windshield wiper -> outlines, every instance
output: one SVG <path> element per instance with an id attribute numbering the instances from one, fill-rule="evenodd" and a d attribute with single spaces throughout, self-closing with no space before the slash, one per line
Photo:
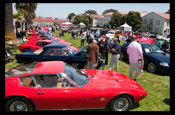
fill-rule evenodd
<path id="1" fill-rule="evenodd" d="M 94 77 L 91 73 L 91 77 L 94 78 Z"/>

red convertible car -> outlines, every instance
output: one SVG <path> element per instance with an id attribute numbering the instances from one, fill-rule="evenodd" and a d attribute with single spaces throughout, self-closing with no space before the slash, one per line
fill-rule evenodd
<path id="1" fill-rule="evenodd" d="M 55 40 L 36 40 L 38 41 L 28 42 L 19 46 L 19 50 L 22 52 L 24 52 L 33 51 L 41 48 L 46 45 L 51 44 L 61 44 L 63 43 L 59 43 Z M 69 48 L 73 51 L 78 51 L 79 49 L 73 46 L 68 45 Z"/>
<path id="2" fill-rule="evenodd" d="M 137 42 L 142 42 L 149 43 L 154 45 L 155 43 L 153 39 L 148 36 L 138 36 L 137 39 L 138 37 Z"/>
<path id="3" fill-rule="evenodd" d="M 112 111 L 126 111 L 130 109 L 133 104 L 143 99 L 148 93 L 136 82 L 132 80 L 126 76 L 120 73 L 108 70 L 86 69 L 76 69 L 62 61 L 46 61 L 44 62 L 35 62 L 28 64 L 22 64 L 10 69 L 5 72 L 5 105 L 6 111 L 23 111 L 46 110 L 58 110 L 89 109 L 105 109 L 107 108 Z"/>

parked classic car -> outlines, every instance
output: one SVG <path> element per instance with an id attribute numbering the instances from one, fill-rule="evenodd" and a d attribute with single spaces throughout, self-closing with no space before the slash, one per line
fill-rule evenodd
<path id="1" fill-rule="evenodd" d="M 149 43 L 154 45 L 155 43 L 153 39 L 148 36 L 139 36 L 137 40 L 137 42 L 142 42 Z"/>
<path id="2" fill-rule="evenodd" d="M 126 111 L 130 109 L 134 103 L 138 102 L 144 98 L 148 93 L 136 82 L 132 80 L 128 77 L 118 72 L 107 70 L 85 69 L 80 70 L 76 69 L 69 65 L 61 61 L 46 61 L 44 62 L 35 62 L 28 64 L 22 64 L 10 69 L 5 72 L 5 107 L 6 111 L 23 111 L 46 110 L 59 110 L 88 109 L 103 109 L 107 108 L 112 111 Z"/>
<path id="3" fill-rule="evenodd" d="M 162 51 L 156 46 L 152 44 L 140 42 L 137 42 L 141 44 L 143 53 L 144 61 L 144 68 L 148 70 L 151 73 L 161 72 L 164 73 L 169 73 L 170 71 L 170 55 L 166 53 L 165 53 Z M 128 62 L 128 59 L 127 48 L 130 43 L 130 42 L 126 44 L 125 44 L 121 47 L 121 51 L 120 58 L 122 60 L 127 60 Z"/>
<path id="4" fill-rule="evenodd" d="M 72 65 L 77 68 L 86 68 L 87 64 L 87 58 L 86 51 L 88 47 L 89 46 L 86 46 L 81 49 L 77 51 L 75 51 L 71 50 L 70 46 L 69 46 L 62 44 L 49 44 L 51 45 L 47 45 L 42 48 L 37 50 L 33 52 L 24 52 L 21 54 L 16 54 L 16 57 L 17 63 L 29 63 L 35 61 L 47 61 L 51 60 L 51 61 L 55 60 L 60 61 L 65 61 L 67 63 Z M 104 59 L 100 57 L 99 58 L 99 63 L 97 67 L 98 69 L 102 69 L 104 68 L 103 63 Z"/>

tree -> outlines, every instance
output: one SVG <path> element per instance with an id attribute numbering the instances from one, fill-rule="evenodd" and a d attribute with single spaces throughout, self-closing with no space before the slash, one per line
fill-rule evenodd
<path id="1" fill-rule="evenodd" d="M 111 18 L 109 22 L 110 26 L 113 28 L 114 28 L 118 27 L 124 23 L 122 19 L 123 19 L 123 16 L 118 12 L 116 13 L 114 13 Z"/>
<path id="2" fill-rule="evenodd" d="M 131 11 L 125 16 L 125 20 L 128 25 L 132 26 L 133 31 L 136 31 L 141 28 L 142 24 L 142 20 L 141 16 L 139 12 Z"/>
<path id="3" fill-rule="evenodd" d="M 26 11 L 24 15 L 26 21 L 25 25 L 26 24 L 25 28 L 26 26 L 26 31 L 30 23 L 31 24 L 32 23 L 32 19 L 36 18 L 35 17 L 35 11 L 37 8 L 37 3 L 17 3 L 15 4 L 16 10 L 22 9 Z"/>
<path id="4" fill-rule="evenodd" d="M 82 22 L 85 24 L 86 24 L 86 26 L 91 23 L 92 20 L 91 20 L 90 16 L 86 15 L 88 14 L 82 14 L 81 16 L 79 15 L 75 16 L 73 23 L 73 24 L 77 24 L 76 25 Z"/>
<path id="5" fill-rule="evenodd" d="M 110 12 L 117 13 L 118 11 L 114 9 L 109 9 L 105 10 L 102 14 L 103 15 Z"/>
<path id="6" fill-rule="evenodd" d="M 69 22 L 71 22 L 71 20 L 75 15 L 75 13 L 70 13 L 68 16 Z"/>
<path id="7" fill-rule="evenodd" d="M 16 39 L 16 35 L 14 31 L 13 18 L 13 14 L 12 3 L 5 3 L 5 39 L 7 40 Z"/>
<path id="8" fill-rule="evenodd" d="M 98 13 L 94 10 L 88 10 L 84 12 L 86 13 L 84 14 L 90 14 L 88 15 L 92 14 L 96 14 Z"/>

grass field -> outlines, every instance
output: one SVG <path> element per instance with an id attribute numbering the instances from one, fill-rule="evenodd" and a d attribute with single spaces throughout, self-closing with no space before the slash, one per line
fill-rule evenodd
<path id="1" fill-rule="evenodd" d="M 170 76 L 152 74 L 147 72 L 148 71 L 144 71 L 139 75 L 138 80 L 139 84 L 146 90 L 148 94 L 147 97 L 142 100 L 138 103 L 134 104 L 130 111 L 170 111 Z M 82 48 L 80 46 L 80 38 L 77 40 L 71 38 L 71 34 L 67 33 L 66 32 L 62 38 L 68 42 L 72 43 L 72 46 L 74 46 L 78 48 Z M 125 62 L 119 60 L 119 72 L 124 74 L 127 76 L 129 76 L 129 64 Z M 5 69 L 7 69 L 16 66 L 16 60 L 14 60 L 14 61 L 5 65 Z M 13 48 L 15 49 L 17 53 L 20 53 L 19 49 L 18 51 L 18 46 Z M 109 54 L 109 58 L 108 63 L 110 63 L 110 60 L 111 54 Z M 106 65 L 105 68 L 107 70 L 109 66 L 110 65 Z M 57 30 L 56 35 L 59 35 L 58 32 Z M 15 58 L 14 56 L 11 58 Z M 87 45 L 87 43 L 84 44 Z M 122 42 L 121 43 L 122 45 Z"/>

